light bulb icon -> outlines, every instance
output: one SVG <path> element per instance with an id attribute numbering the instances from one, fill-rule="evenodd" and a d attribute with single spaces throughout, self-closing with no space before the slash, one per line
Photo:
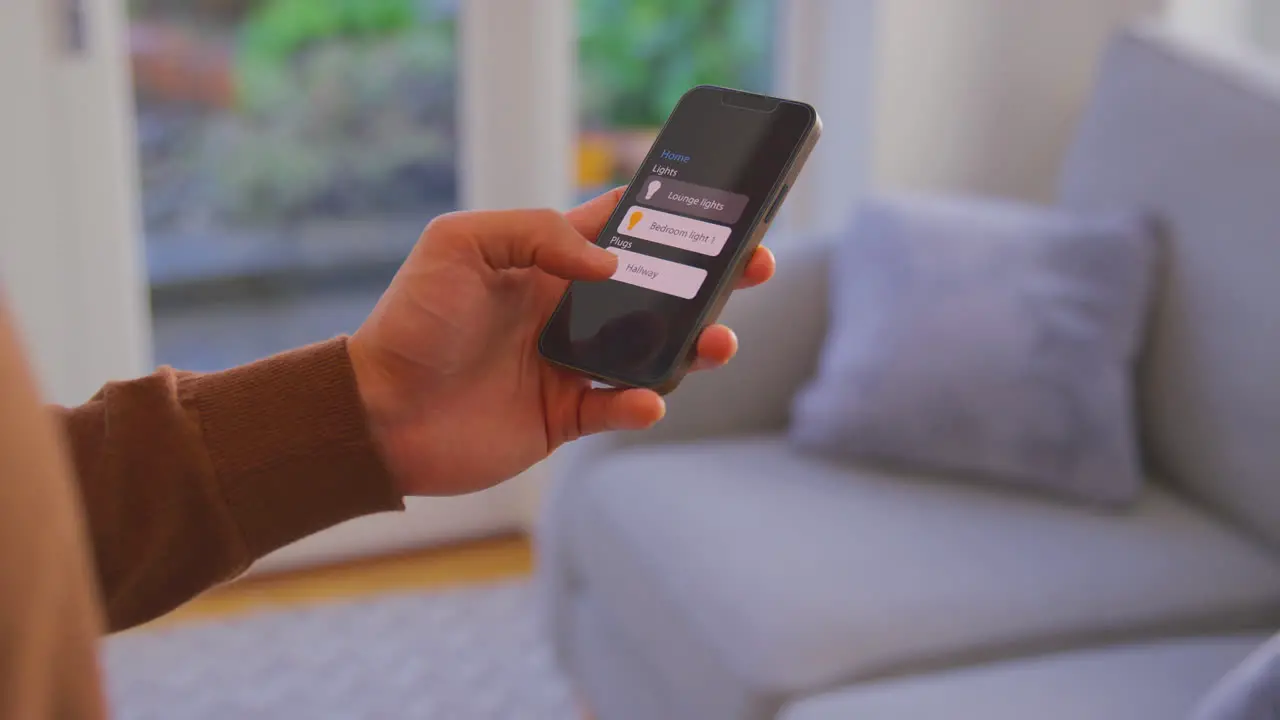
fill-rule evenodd
<path id="1" fill-rule="evenodd" d="M 628 219 L 628 230 L 633 230 L 643 217 L 643 213 L 637 210 L 631 213 Z"/>
<path id="2" fill-rule="evenodd" d="M 647 190 L 645 197 L 646 200 L 651 200 L 661 186 L 661 182 L 656 179 L 648 183 Z"/>

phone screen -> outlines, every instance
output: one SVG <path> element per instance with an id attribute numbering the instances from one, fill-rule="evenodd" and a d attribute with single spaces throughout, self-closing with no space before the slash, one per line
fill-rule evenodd
<path id="1" fill-rule="evenodd" d="M 697 87 L 684 95 L 661 130 L 638 173 L 596 242 L 619 256 L 618 270 L 611 279 L 599 282 L 573 282 L 542 335 L 541 350 L 548 358 L 591 374 L 630 385 L 649 386 L 662 382 L 676 367 L 726 278 L 735 266 L 747 238 L 786 191 L 778 186 L 816 120 L 809 105 L 711 87 Z"/>

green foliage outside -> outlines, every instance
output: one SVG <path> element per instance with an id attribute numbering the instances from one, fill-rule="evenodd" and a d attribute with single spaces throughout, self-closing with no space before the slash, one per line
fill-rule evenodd
<path id="1" fill-rule="evenodd" d="M 242 110 L 212 127 L 208 137 L 208 166 L 216 168 L 216 202 L 219 208 L 242 219 L 285 219 L 320 214 L 349 214 L 412 209 L 439 192 L 451 193 L 454 144 L 452 46 L 450 39 L 419 29 L 370 44 L 337 39 L 314 47 L 290 61 L 287 71 L 269 74 L 260 71 L 244 89 Z"/>
<path id="2" fill-rule="evenodd" d="M 443 0 L 129 0 L 134 16 L 190 24 L 200 32 L 232 38 L 236 110 L 208 116 L 192 167 L 216 216 L 257 224 L 326 215 L 412 210 L 423 202 L 451 202 L 456 191 L 454 161 L 457 58 L 454 3 Z M 683 92 L 697 84 L 719 84 L 751 90 L 768 90 L 775 0 L 578 0 L 579 57 L 583 127 L 598 129 L 651 128 L 660 124 Z"/>
<path id="3" fill-rule="evenodd" d="M 330 0 L 322 2 L 315 0 L 274 0 L 263 5 L 248 19 L 241 33 L 240 50 L 243 55 L 258 59 L 286 60 L 294 53 L 312 43 L 337 38 L 379 38 L 411 30 L 417 21 L 414 4 L 409 0 Z"/>
<path id="4" fill-rule="evenodd" d="M 698 84 L 715 84 L 757 91 L 768 90 L 772 54 L 770 41 L 773 36 L 774 0 L 578 0 L 578 15 L 580 35 L 579 54 L 583 119 L 587 124 L 604 127 L 651 127 L 660 125 L 683 92 Z"/>
<path id="5" fill-rule="evenodd" d="M 345 214 L 413 208 L 433 188 L 438 195 L 442 172 L 452 176 L 455 57 L 453 17 L 430 16 L 410 0 L 266 0 L 239 27 L 235 59 L 238 112 L 212 127 L 206 149 L 208 166 L 215 168 L 214 201 L 218 210 L 243 220 L 289 219 L 319 214 Z"/>
<path id="6" fill-rule="evenodd" d="M 698 84 L 716 84 L 760 91 L 769 89 L 775 0 L 578 0 L 579 56 L 583 123 L 598 127 L 651 127 L 661 123 L 684 91 Z M 290 81 L 278 71 L 297 53 L 327 42 L 379 41 L 387 37 L 422 31 L 421 0 L 262 0 L 243 25 L 237 56 L 240 86 L 250 106 L 259 94 L 273 92 L 263 84 Z M 452 32 L 435 36 L 452 53 Z"/>

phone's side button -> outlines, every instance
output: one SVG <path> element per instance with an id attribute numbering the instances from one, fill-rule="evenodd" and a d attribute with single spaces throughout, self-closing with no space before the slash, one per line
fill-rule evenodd
<path id="1" fill-rule="evenodd" d="M 790 188 L 789 184 L 785 184 L 780 190 L 772 206 L 765 217 L 765 224 L 770 223 L 784 200 Z"/>

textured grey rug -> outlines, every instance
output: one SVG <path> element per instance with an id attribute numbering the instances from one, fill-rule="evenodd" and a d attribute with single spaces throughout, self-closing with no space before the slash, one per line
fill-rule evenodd
<path id="1" fill-rule="evenodd" d="M 501 720 L 568 720 L 576 717 L 569 690 L 555 668 L 536 613 L 532 588 L 522 583 L 433 593 L 390 596 L 354 602 L 266 612 L 219 621 L 121 635 L 107 641 L 103 656 L 117 720 L 200 720 L 289 718 Z"/>

